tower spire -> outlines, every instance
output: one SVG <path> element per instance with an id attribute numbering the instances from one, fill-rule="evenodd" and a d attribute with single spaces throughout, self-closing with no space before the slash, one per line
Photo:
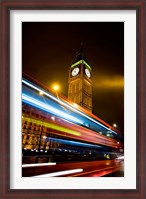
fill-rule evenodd
<path id="1" fill-rule="evenodd" d="M 69 82 L 68 93 L 68 99 L 77 104 L 78 104 L 83 107 L 87 110 L 91 112 L 92 112 L 92 74 L 91 70 L 92 70 L 88 63 L 85 60 L 85 55 L 83 49 L 83 45 L 82 42 L 79 50 L 76 54 L 76 58 L 69 70 L 69 79 L 68 84 Z"/>
<path id="2" fill-rule="evenodd" d="M 77 51 L 76 56 L 76 57 L 73 62 L 72 61 L 71 68 L 72 68 L 79 64 L 83 63 L 84 64 L 91 70 L 92 70 L 88 63 L 87 63 L 85 54 L 83 48 L 83 44 L 81 41 L 81 45 L 79 51 Z"/>
<path id="3" fill-rule="evenodd" d="M 79 50 L 76 54 L 76 57 L 74 62 L 80 61 L 81 60 L 85 60 L 85 56 L 83 48 L 83 42 L 81 42 L 81 45 Z"/>

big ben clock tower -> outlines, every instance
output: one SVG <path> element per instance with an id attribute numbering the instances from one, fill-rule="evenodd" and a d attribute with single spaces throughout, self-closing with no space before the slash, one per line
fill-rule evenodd
<path id="1" fill-rule="evenodd" d="M 68 99 L 81 106 L 91 112 L 92 112 L 92 70 L 88 63 L 85 60 L 85 58 L 82 47 L 81 47 L 80 51 L 77 54 L 76 58 L 74 62 L 70 67 L 69 71 L 68 92 Z"/>

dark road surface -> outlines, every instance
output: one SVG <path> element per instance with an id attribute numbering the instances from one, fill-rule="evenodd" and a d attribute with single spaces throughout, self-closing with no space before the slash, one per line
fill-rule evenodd
<path id="1" fill-rule="evenodd" d="M 109 174 L 105 176 L 102 177 L 124 177 L 124 160 L 122 164 L 122 169 L 119 171 L 115 172 L 111 174 Z"/>

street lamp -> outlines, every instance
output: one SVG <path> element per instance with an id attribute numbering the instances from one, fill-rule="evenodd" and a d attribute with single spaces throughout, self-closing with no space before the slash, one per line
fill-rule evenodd
<path id="1" fill-rule="evenodd" d="M 45 92 L 41 91 L 38 93 L 42 96 L 44 93 Z"/>
<path id="2" fill-rule="evenodd" d="M 57 92 L 59 89 L 59 85 L 58 84 L 54 84 L 53 86 L 53 90 L 54 90 L 57 98 L 59 99 L 58 92 Z"/>
<path id="3" fill-rule="evenodd" d="M 117 124 L 115 123 L 114 122 L 113 127 L 117 128 Z"/>
<path id="4" fill-rule="evenodd" d="M 57 91 L 59 90 L 59 85 L 55 84 L 53 87 L 54 90 Z"/>

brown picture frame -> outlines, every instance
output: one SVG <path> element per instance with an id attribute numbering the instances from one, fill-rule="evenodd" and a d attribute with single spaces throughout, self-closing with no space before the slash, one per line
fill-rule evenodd
<path id="1" fill-rule="evenodd" d="M 126 199 L 131 198 L 135 199 L 139 198 L 143 199 L 146 198 L 145 184 L 145 180 L 146 176 L 145 171 L 146 155 L 145 157 L 144 143 L 145 139 L 144 135 L 145 125 L 144 112 L 145 114 L 145 108 L 144 104 L 145 100 L 145 87 L 146 83 L 144 79 L 145 68 L 144 67 L 146 63 L 145 53 L 146 41 L 145 43 L 146 35 L 146 26 L 145 22 L 146 18 L 146 0 L 116 0 L 118 1 L 110 0 L 79 0 L 69 0 L 47 0 L 43 1 L 21 0 L 2 0 L 0 3 L 1 8 L 0 12 L 1 18 L 1 52 L 0 62 L 1 60 L 0 75 L 1 82 L 0 91 L 1 99 L 0 107 L 1 139 L 0 150 L 1 148 L 0 161 L 0 169 L 1 177 L 0 194 L 1 198 L 54 198 L 63 198 L 61 199 L 70 198 L 85 198 L 83 199 L 92 198 L 122 198 Z M 136 148 L 136 159 L 137 163 L 136 168 L 136 189 L 128 189 L 112 190 L 108 189 L 104 190 L 95 189 L 85 190 L 66 190 L 65 188 L 62 190 L 57 189 L 53 190 L 27 190 L 25 189 L 21 190 L 16 189 L 14 190 L 10 189 L 10 119 L 10 10 L 40 10 L 51 10 L 55 9 L 62 10 L 109 10 L 136 10 L 136 80 Z"/>

